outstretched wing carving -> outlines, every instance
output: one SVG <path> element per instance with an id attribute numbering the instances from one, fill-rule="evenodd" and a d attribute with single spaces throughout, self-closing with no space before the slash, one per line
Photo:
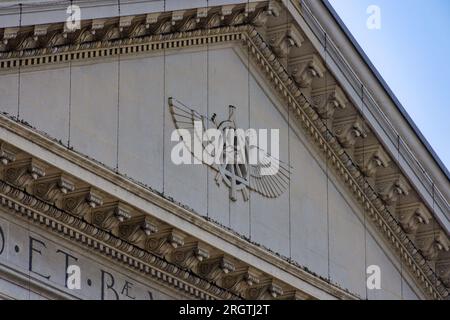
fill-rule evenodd
<path id="1" fill-rule="evenodd" d="M 202 152 L 207 149 L 207 142 L 203 141 L 203 137 L 199 134 L 205 133 L 207 129 L 213 127 L 215 128 L 216 126 L 213 121 L 205 116 L 200 114 L 196 111 L 190 108 L 178 100 L 170 96 L 169 101 L 169 106 L 171 115 L 176 129 L 181 133 L 180 129 L 185 130 L 190 134 L 191 141 L 185 137 L 180 133 L 181 139 L 185 142 L 185 146 L 198 161 L 201 161 L 194 152 L 194 145 L 197 143 L 202 146 Z M 201 123 L 201 132 L 195 131 L 195 123 L 196 121 Z M 213 156 L 215 154 L 210 154 Z"/>
<path id="2" fill-rule="evenodd" d="M 257 192 L 266 197 L 271 198 L 277 198 L 289 187 L 290 179 L 290 172 L 287 165 L 276 159 L 263 150 L 259 150 L 258 164 L 254 165 L 249 164 L 249 188 L 256 192 Z M 270 172 L 268 175 L 262 175 L 260 170 L 264 169 Z M 277 163 L 278 167 L 277 171 L 270 166 L 274 163 Z"/>
<path id="3" fill-rule="evenodd" d="M 289 186 L 290 175 L 289 166 L 278 159 L 276 159 L 265 151 L 256 146 L 250 146 L 246 140 L 245 144 L 247 156 L 255 147 L 258 157 L 257 164 L 248 164 L 250 163 L 231 165 L 214 163 L 209 166 L 218 172 L 216 178 L 218 184 L 222 179 L 230 188 L 230 198 L 236 201 L 236 191 L 241 191 L 245 200 L 248 200 L 248 189 L 252 190 L 268 198 L 278 198 Z M 235 129 L 234 118 L 233 112 L 230 111 L 230 118 L 218 123 L 215 113 L 211 118 L 209 118 L 201 114 L 174 98 L 169 98 L 169 105 L 172 118 L 174 122 L 175 128 L 179 130 L 180 137 L 185 143 L 186 148 L 198 161 L 203 162 L 196 155 L 193 148 L 195 143 L 202 147 L 202 153 L 207 151 L 213 158 L 215 150 L 208 150 L 208 139 L 203 139 L 202 135 L 207 133 L 207 128 L 216 128 L 220 130 L 224 130 L 224 124 Z M 190 139 L 183 137 L 181 129 L 189 131 Z M 201 124 L 201 130 L 196 130 L 195 123 L 196 121 Z M 265 170 L 264 174 L 261 173 Z"/>

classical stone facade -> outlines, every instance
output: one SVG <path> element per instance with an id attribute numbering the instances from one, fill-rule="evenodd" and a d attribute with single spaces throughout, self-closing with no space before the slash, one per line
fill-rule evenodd
<path id="1" fill-rule="evenodd" d="M 237 0 L 85 1 L 74 1 L 81 9 L 81 28 L 72 31 L 65 25 L 67 4 L 44 1 L 2 7 L 0 25 L 0 159 L 0 297 L 22 299 L 369 299 L 448 299 L 450 266 L 449 238 L 450 194 L 448 172 L 434 157 L 390 93 L 355 46 L 326 1 L 241 1 Z M 229 118 L 229 105 L 235 106 L 233 118 L 240 128 L 276 128 L 280 130 L 280 159 L 286 166 L 285 186 L 278 181 L 264 182 L 242 195 L 230 194 L 227 181 L 217 181 L 215 171 L 205 165 L 175 165 L 171 160 L 171 134 L 176 127 L 169 108 L 173 97 L 192 107 L 192 114 L 201 114 L 212 120 Z M 381 267 L 381 289 L 366 288 L 367 266 Z M 81 272 L 81 289 L 67 288 L 67 267 L 77 264 Z"/>

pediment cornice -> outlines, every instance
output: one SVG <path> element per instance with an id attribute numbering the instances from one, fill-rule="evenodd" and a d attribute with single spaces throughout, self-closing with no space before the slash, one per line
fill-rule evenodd
<path id="1" fill-rule="evenodd" d="M 283 101 L 293 111 L 298 123 L 334 169 L 334 173 L 347 186 L 349 191 L 362 206 L 370 219 L 408 268 L 425 293 L 432 298 L 446 298 L 449 290 L 441 283 L 448 283 L 448 279 L 439 280 L 432 267 L 436 261 L 440 267 L 438 275 L 449 275 L 441 270 L 447 260 L 443 243 L 449 243 L 445 229 L 440 235 L 444 238 L 436 245 L 432 244 L 425 249 L 417 250 L 417 239 L 427 238 L 429 224 L 439 227 L 429 214 L 416 215 L 413 220 L 403 218 L 410 202 L 425 206 L 415 192 L 410 192 L 411 186 L 398 168 L 395 159 L 389 159 L 382 142 L 377 140 L 363 117 L 345 96 L 343 89 L 337 83 L 324 86 L 322 81 L 324 64 L 316 54 L 298 55 L 305 39 L 302 31 L 292 22 L 286 30 L 280 29 L 279 16 L 282 5 L 275 1 L 263 1 L 251 6 L 244 5 L 222 6 L 173 12 L 155 13 L 126 17 L 88 20 L 83 22 L 81 30 L 68 34 L 62 24 L 3 29 L 3 45 L 0 49 L 0 72 L 10 72 L 20 68 L 54 65 L 74 61 L 87 61 L 122 55 L 131 55 L 219 43 L 235 43 L 244 47 Z M 93 208 L 104 206 L 106 197 L 96 194 L 105 192 L 88 185 L 72 189 L 73 183 L 57 180 L 44 180 L 42 161 L 29 154 L 29 162 L 16 161 L 12 147 L 4 143 L 0 155 L 6 170 L 15 171 L 18 177 L 5 175 L 3 179 L 16 188 L 27 190 L 38 182 L 44 183 L 49 190 L 38 197 L 56 206 L 78 219 L 92 219 Z M 183 233 L 165 225 L 161 230 L 157 223 L 143 222 L 128 211 L 121 211 L 117 206 L 101 212 L 95 227 L 117 232 L 132 242 L 145 244 L 147 249 L 163 256 L 172 255 L 174 249 L 184 248 L 190 241 L 184 239 Z M 116 174 L 55 143 L 4 116 L 0 116 L 0 126 L 21 136 L 31 138 L 41 146 L 115 182 L 122 178 Z M 140 188 L 139 194 L 150 198 L 153 203 L 176 212 L 183 209 L 153 192 Z M 308 275 L 302 274 L 301 278 L 342 297 L 346 294 Z M 209 261 L 225 274 L 237 272 L 237 268 L 226 262 Z M 264 285 L 265 289 L 282 296 L 281 292 L 290 292 L 296 288 L 274 289 L 278 286 Z M 66 185 L 66 193 L 59 199 L 61 185 Z M 135 183 L 124 179 L 125 185 L 136 189 Z M 301 63 L 293 68 L 286 60 Z M 135 219 L 139 220 L 138 225 L 129 225 Z M 244 287 L 235 283 L 230 286 L 236 288 Z M 212 259 L 208 253 L 202 259 Z M 193 258 L 185 258 L 191 265 Z M 127 225 L 131 231 L 123 232 Z M 181 253 L 172 256 L 180 257 Z M 427 253 L 431 247 L 433 252 Z"/>
<path id="2" fill-rule="evenodd" d="M 0 167 L 0 205 L 14 217 L 25 220 L 78 244 L 151 278 L 174 290 L 181 290 L 181 293 L 199 299 L 294 299 L 314 299 L 320 297 L 291 285 L 228 253 L 215 247 L 213 243 L 206 242 L 156 217 L 150 212 L 145 212 L 105 191 L 91 185 L 47 163 L 41 177 L 30 183 L 26 180 L 17 179 L 6 182 L 5 175 L 14 163 Z M 293 273 L 296 277 L 321 290 L 331 297 L 343 299 L 356 299 L 357 297 L 299 267 L 295 266 L 231 233 L 224 232 L 222 228 L 192 212 L 181 204 L 140 186 L 90 160 L 71 152 L 75 157 L 67 160 L 94 172 L 103 178 L 110 179 L 116 184 L 144 199 L 156 204 L 166 212 L 183 218 L 184 223 L 192 223 L 215 235 L 219 235 L 250 254 L 262 257 L 271 264 Z M 28 159 L 25 163 L 32 163 L 35 157 L 3 142 L 3 147 L 14 151 L 19 159 Z M 44 138 L 39 134 L 27 130 L 29 134 L 27 139 L 36 138 L 53 147 L 64 151 L 64 147 Z M 53 186 L 51 199 L 47 198 L 48 182 Z M 7 119 L 0 115 L 0 121 Z"/>
<path id="3" fill-rule="evenodd" d="M 448 171 L 431 149 L 425 139 L 409 117 L 404 109 L 359 46 L 336 16 L 328 1 L 302 0 L 291 6 L 296 19 L 308 33 L 311 41 L 320 53 L 328 59 L 329 67 L 345 88 L 346 93 L 360 113 L 365 113 L 366 120 L 375 128 L 378 136 L 383 138 L 379 141 L 388 153 L 395 158 L 401 154 L 400 161 L 395 162 L 414 184 L 417 192 L 430 209 L 434 206 L 433 214 L 449 236 L 450 232 L 450 209 L 449 198 L 450 183 Z"/>

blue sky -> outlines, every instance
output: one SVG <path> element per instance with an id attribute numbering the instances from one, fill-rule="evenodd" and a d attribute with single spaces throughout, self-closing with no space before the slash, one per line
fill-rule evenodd
<path id="1" fill-rule="evenodd" d="M 450 169 L 450 0 L 329 0 L 339 15 L 383 77 L 447 168 Z M 370 15 L 365 12 L 370 5 L 377 5 L 381 11 L 381 29 L 368 29 L 366 23 Z"/>

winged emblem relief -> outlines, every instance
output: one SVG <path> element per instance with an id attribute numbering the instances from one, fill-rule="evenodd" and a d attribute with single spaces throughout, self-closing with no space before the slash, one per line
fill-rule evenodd
<path id="1" fill-rule="evenodd" d="M 267 129 L 258 130 L 237 128 L 235 119 L 236 107 L 229 105 L 228 118 L 220 120 L 215 113 L 210 117 L 201 114 L 175 98 L 171 97 L 168 102 L 171 116 L 176 130 L 172 133 L 171 140 L 179 143 L 172 150 L 171 159 L 176 164 L 203 164 L 208 166 L 216 172 L 215 180 L 218 185 L 225 184 L 229 189 L 231 201 L 237 201 L 237 195 L 241 193 L 244 201 L 248 201 L 250 191 L 256 192 L 267 198 L 277 198 L 288 188 L 290 177 L 290 166 L 279 159 L 279 129 L 270 129 L 270 139 L 271 153 L 268 153 Z"/>

